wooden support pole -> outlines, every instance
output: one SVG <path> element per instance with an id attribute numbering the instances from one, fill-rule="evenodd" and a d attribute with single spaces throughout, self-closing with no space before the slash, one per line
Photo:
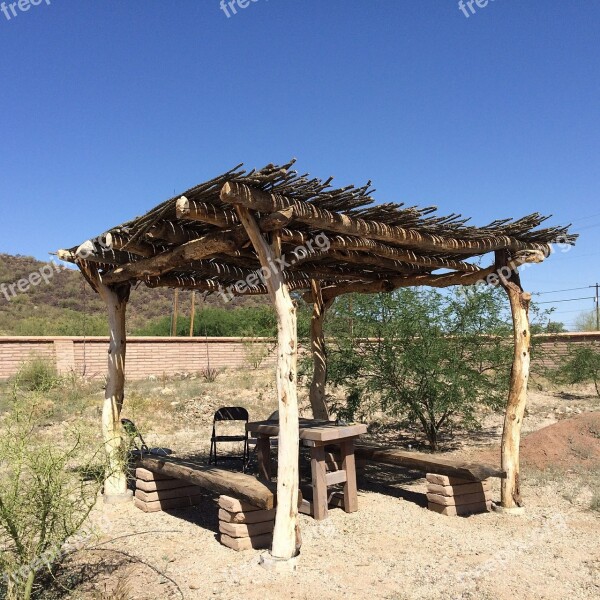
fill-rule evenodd
<path id="1" fill-rule="evenodd" d="M 529 308 L 532 294 L 523 291 L 517 269 L 509 269 L 505 252 L 498 252 L 496 257 L 499 279 L 509 298 L 513 322 L 514 344 L 514 354 L 501 446 L 501 465 L 507 476 L 501 482 L 501 507 L 507 509 L 512 509 L 522 506 L 520 486 L 520 438 L 526 404 L 530 364 L 530 335 Z"/>
<path id="2" fill-rule="evenodd" d="M 178 313 L 179 288 L 174 290 L 173 307 L 171 326 L 171 337 L 177 337 Z"/>
<path id="3" fill-rule="evenodd" d="M 109 287 L 96 280 L 96 288 L 107 306 L 110 332 L 110 339 L 108 355 L 108 374 L 102 416 L 102 431 L 108 463 L 108 475 L 104 484 L 104 495 L 109 501 L 111 497 L 125 497 L 127 492 L 127 483 L 125 469 L 122 429 L 120 418 L 124 399 L 126 345 L 126 309 L 130 291 L 130 284 L 124 284 L 114 287 Z"/>
<path id="4" fill-rule="evenodd" d="M 266 242 L 253 215 L 245 207 L 236 207 L 239 219 L 244 226 L 260 260 L 262 267 L 270 273 L 266 280 L 270 296 L 276 311 L 278 327 L 277 382 L 279 402 L 279 429 L 277 491 L 277 509 L 271 554 L 274 559 L 286 561 L 296 556 L 299 550 L 297 543 L 298 513 L 299 463 L 299 418 L 297 396 L 297 333 L 296 308 L 284 280 L 283 275 L 275 261 L 281 246 L 279 236 L 275 234 L 273 248 Z"/>
<path id="5" fill-rule="evenodd" d="M 329 420 L 329 414 L 325 400 L 325 391 L 327 376 L 327 359 L 323 327 L 326 309 L 332 305 L 332 300 L 326 303 L 324 302 L 321 290 L 321 286 L 319 282 L 315 280 L 311 280 L 311 293 L 313 300 L 313 310 L 310 327 L 311 339 L 311 345 L 313 360 L 313 376 L 311 384 L 309 396 L 314 419 L 318 419 Z"/>
<path id="6" fill-rule="evenodd" d="M 194 337 L 194 330 L 195 312 L 195 308 L 196 292 L 192 290 L 191 301 L 191 307 L 190 328 L 190 337 Z"/>

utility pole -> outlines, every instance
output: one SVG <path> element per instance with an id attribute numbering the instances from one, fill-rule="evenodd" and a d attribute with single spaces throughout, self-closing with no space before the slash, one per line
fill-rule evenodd
<path id="1" fill-rule="evenodd" d="M 178 306 L 179 290 L 177 287 L 174 292 L 173 309 L 172 323 L 171 332 L 171 337 L 177 336 L 177 332 L 178 310 Z"/>
<path id="2" fill-rule="evenodd" d="M 193 338 L 194 332 L 195 310 L 195 306 L 196 292 L 192 290 L 191 303 L 191 312 L 190 327 L 190 331 L 189 336 Z"/>
<path id="3" fill-rule="evenodd" d="M 589 286 L 593 288 L 595 287 L 595 291 L 596 317 L 596 330 L 600 331 L 600 311 L 599 294 L 599 290 L 600 284 L 596 283 L 595 286 Z"/>

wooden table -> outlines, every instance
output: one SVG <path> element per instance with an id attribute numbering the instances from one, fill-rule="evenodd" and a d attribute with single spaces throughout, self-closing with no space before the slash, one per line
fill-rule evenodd
<path id="1" fill-rule="evenodd" d="M 328 512 L 328 486 L 343 483 L 344 508 L 345 512 L 355 512 L 358 507 L 354 446 L 354 442 L 357 437 L 367 432 L 367 426 L 363 424 L 337 425 L 333 422 L 319 421 L 300 419 L 299 437 L 305 446 L 310 447 L 313 498 L 312 502 L 311 513 L 316 520 L 326 519 Z M 278 421 L 249 422 L 246 427 L 248 432 L 257 437 L 257 453 L 259 469 L 259 477 L 267 481 L 271 479 L 272 469 L 270 439 L 279 435 Z M 341 469 L 327 473 L 325 445 L 339 445 L 341 456 Z"/>

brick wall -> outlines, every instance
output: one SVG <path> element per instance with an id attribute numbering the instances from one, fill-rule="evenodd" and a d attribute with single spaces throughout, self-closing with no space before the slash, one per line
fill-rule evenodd
<path id="1" fill-rule="evenodd" d="M 251 354 L 261 349 L 268 354 L 262 365 L 274 364 L 274 342 L 266 339 L 245 340 L 241 338 L 174 338 L 152 337 L 129 337 L 127 345 L 126 376 L 132 379 L 143 379 L 153 375 L 158 377 L 177 373 L 201 371 L 209 366 L 216 369 L 243 367 L 250 364 Z M 108 338 L 100 337 L 85 338 L 79 337 L 0 337 L 0 379 L 6 379 L 15 375 L 22 364 L 35 357 L 41 357 L 54 363 L 61 374 L 71 372 L 96 378 L 104 377 L 107 369 Z"/>
<path id="2" fill-rule="evenodd" d="M 268 339 L 244 340 L 240 338 L 190 338 L 128 337 L 126 372 L 129 379 L 143 379 L 153 375 L 158 377 L 183 372 L 196 372 L 204 369 L 210 364 L 211 368 L 243 367 L 249 364 L 251 348 L 261 347 L 270 353 L 263 364 L 275 365 L 274 342 Z M 108 338 L 100 337 L 85 338 L 77 337 L 0 337 L 0 379 L 6 379 L 14 375 L 22 364 L 34 357 L 41 357 L 53 362 L 61 373 L 73 372 L 92 377 L 103 377 L 106 373 Z M 555 365 L 573 345 L 592 345 L 600 348 L 600 332 L 595 332 L 585 333 L 547 334 L 535 336 L 532 355 L 534 367 Z"/>

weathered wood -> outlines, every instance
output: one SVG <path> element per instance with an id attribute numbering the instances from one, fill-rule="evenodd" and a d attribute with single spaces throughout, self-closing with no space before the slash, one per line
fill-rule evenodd
<path id="1" fill-rule="evenodd" d="M 271 214 L 264 217 L 260 220 L 260 229 L 265 232 L 279 230 L 287 226 L 293 218 L 293 208 L 289 208 Z"/>
<path id="2" fill-rule="evenodd" d="M 501 276 L 501 284 L 504 288 L 509 298 L 513 323 L 514 351 L 510 380 L 510 384 L 501 445 L 501 455 L 502 467 L 508 475 L 501 483 L 501 505 L 505 508 L 514 508 L 522 506 L 520 487 L 520 439 L 527 398 L 527 393 L 530 365 L 530 337 L 529 308 L 532 295 L 522 290 L 518 273 L 515 269 L 509 269 L 509 276 Z M 506 253 L 498 253 L 496 261 L 500 269 L 508 264 Z"/>
<path id="3" fill-rule="evenodd" d="M 355 455 L 369 461 L 400 466 L 428 473 L 434 473 L 459 478 L 466 481 L 480 481 L 492 477 L 505 478 L 506 472 L 491 465 L 470 463 L 450 460 L 431 455 L 394 449 L 387 449 L 367 446 L 357 445 L 355 449 Z"/>
<path id="4" fill-rule="evenodd" d="M 344 511 L 350 513 L 358 511 L 357 485 L 356 474 L 354 441 L 350 439 L 342 442 L 341 447 L 342 468 L 346 475 L 346 479 L 344 485 Z"/>
<path id="5" fill-rule="evenodd" d="M 511 251 L 528 250 L 533 247 L 541 249 L 549 248 L 547 244 L 538 244 L 525 243 L 513 237 L 500 235 L 496 236 L 489 235 L 476 239 L 468 239 L 428 233 L 414 229 L 387 225 L 381 222 L 357 218 L 319 208 L 314 204 L 298 201 L 278 194 L 268 193 L 237 182 L 227 182 L 221 190 L 221 201 L 265 213 L 271 213 L 293 208 L 293 219 L 317 229 L 358 236 L 389 242 L 402 246 L 433 252 L 448 252 L 452 254 L 462 254 L 485 253 L 504 248 Z"/>
<path id="6" fill-rule="evenodd" d="M 315 520 L 324 520 L 328 515 L 328 510 L 327 477 L 325 461 L 325 451 L 323 445 L 319 445 L 311 448 L 311 467 L 313 498 L 313 516 Z"/>
<path id="7" fill-rule="evenodd" d="M 238 218 L 234 211 L 224 209 L 224 208 L 203 202 L 191 201 L 183 195 L 176 203 L 176 213 L 178 218 L 192 220 L 211 224 L 223 228 L 227 228 L 238 223 Z"/>
<path id="8" fill-rule="evenodd" d="M 228 233 L 211 233 L 176 247 L 176 248 L 151 257 L 142 259 L 115 269 L 103 277 L 104 283 L 111 284 L 148 277 L 157 276 L 181 266 L 191 261 L 198 260 L 217 254 L 230 252 L 234 250 L 239 242 L 239 233 L 232 231 Z"/>
<path id="9" fill-rule="evenodd" d="M 309 395 L 311 405 L 314 419 L 329 420 L 329 414 L 326 403 L 325 389 L 327 377 L 327 357 L 325 345 L 325 339 L 323 327 L 326 309 L 333 302 L 325 303 L 323 300 L 320 283 L 315 280 L 311 280 L 311 292 L 313 300 L 313 309 L 310 327 L 312 357 L 313 359 L 313 375 Z"/>
<path id="10" fill-rule="evenodd" d="M 316 420 L 304 419 L 299 419 L 299 439 L 303 440 L 306 445 L 311 445 L 311 442 L 319 443 L 324 442 L 333 442 L 346 438 L 359 436 L 367 433 L 367 425 L 363 424 L 342 425 L 338 425 L 334 422 L 328 422 Z M 280 431 L 278 423 L 271 421 L 259 421 L 248 423 L 246 427 L 249 432 L 257 435 L 278 436 Z"/>
<path id="11" fill-rule="evenodd" d="M 273 490 L 264 483 L 259 481 L 252 476 L 237 472 L 233 472 L 197 464 L 169 457 L 154 457 L 144 456 L 140 461 L 140 465 L 152 471 L 189 482 L 215 493 L 232 495 L 259 508 L 270 510 L 275 506 L 275 500 Z"/>
<path id="12" fill-rule="evenodd" d="M 152 239 L 161 240 L 169 244 L 177 245 L 186 243 L 200 238 L 201 236 L 195 230 L 184 227 L 179 223 L 168 221 L 161 221 L 146 232 L 146 237 Z"/>
<path id="13" fill-rule="evenodd" d="M 342 294 L 353 293 L 371 293 L 390 292 L 403 287 L 426 286 L 442 288 L 458 285 L 472 285 L 482 283 L 499 284 L 498 271 L 499 267 L 495 264 L 479 271 L 467 273 L 461 272 L 456 272 L 438 275 L 430 274 L 408 275 L 364 283 L 360 282 L 328 286 L 322 290 L 324 300 L 331 300 Z M 515 269 L 524 264 L 542 262 L 543 254 L 535 252 L 528 252 L 513 258 L 510 263 L 510 268 Z"/>
<path id="14" fill-rule="evenodd" d="M 120 419 L 124 398 L 126 343 L 126 308 L 130 293 L 130 287 L 128 283 L 113 287 L 105 285 L 94 268 L 87 264 L 81 269 L 86 277 L 98 292 L 105 303 L 108 313 L 110 338 L 108 354 L 108 373 L 102 413 L 102 429 L 105 451 L 107 456 L 108 468 L 107 476 L 104 485 L 104 495 L 108 497 L 115 496 L 124 496 L 127 492 L 127 484 L 126 467 L 122 458 L 124 453 L 123 444 L 123 433 Z"/>
<path id="15" fill-rule="evenodd" d="M 160 246 L 156 246 L 142 240 L 132 241 L 130 236 L 114 232 L 108 232 L 106 235 L 106 245 L 110 248 L 116 250 L 122 250 L 144 257 L 150 257 L 164 250 Z"/>
<path id="16" fill-rule="evenodd" d="M 432 269 L 443 268 L 467 272 L 476 272 L 481 269 L 478 265 L 443 257 L 422 255 L 408 249 L 391 246 L 371 239 L 342 235 L 328 235 L 329 249 L 327 254 L 352 251 L 353 254 L 363 253 L 365 259 L 376 265 L 379 258 Z M 309 234 L 287 229 L 282 229 L 282 238 L 284 242 L 304 245 L 311 239 Z M 309 258 L 317 258 L 323 254 L 313 254 Z M 357 257 L 356 262 L 361 261 Z"/>
<path id="17" fill-rule="evenodd" d="M 299 550 L 296 545 L 298 523 L 299 449 L 299 434 L 297 388 L 297 340 L 296 309 L 280 271 L 272 266 L 276 264 L 277 257 L 264 238 L 254 218 L 246 208 L 236 207 L 239 220 L 243 224 L 260 260 L 262 267 L 269 270 L 270 277 L 265 281 L 277 315 L 278 331 L 277 382 L 279 404 L 279 427 L 277 494 L 278 504 L 271 554 L 276 558 L 287 560 L 295 556 Z"/>
<path id="18" fill-rule="evenodd" d="M 258 434 L 256 446 L 257 454 L 257 459 L 259 467 L 259 478 L 266 481 L 270 481 L 272 476 L 272 467 L 271 452 L 270 437 L 266 435 Z"/>

